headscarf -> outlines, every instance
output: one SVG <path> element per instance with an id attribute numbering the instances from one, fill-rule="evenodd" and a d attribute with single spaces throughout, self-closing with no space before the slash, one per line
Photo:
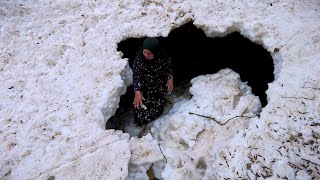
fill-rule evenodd
<path id="1" fill-rule="evenodd" d="M 143 42 L 143 49 L 147 49 L 153 53 L 155 55 L 157 55 L 159 51 L 160 47 L 159 40 L 155 38 L 146 38 Z"/>

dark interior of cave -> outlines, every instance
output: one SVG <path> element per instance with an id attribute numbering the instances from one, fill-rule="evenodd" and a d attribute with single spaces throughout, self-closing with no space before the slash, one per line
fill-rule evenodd
<path id="1" fill-rule="evenodd" d="M 208 38 L 201 29 L 199 29 L 190 22 L 171 31 L 168 37 L 156 37 L 159 39 L 161 46 L 167 50 L 168 54 L 172 57 L 172 61 L 174 68 L 174 85 L 178 87 L 180 82 L 190 81 L 193 78 L 200 75 L 209 74 L 213 74 L 224 68 L 229 68 L 240 74 L 241 79 L 243 82 L 247 81 L 249 86 L 252 88 L 252 92 L 259 97 L 263 107 L 267 104 L 267 98 L 265 92 L 268 87 L 268 83 L 273 82 L 274 78 L 274 67 L 273 60 L 269 52 L 260 45 L 254 43 L 244 37 L 240 33 L 235 32 L 224 37 Z M 118 51 L 123 52 L 123 58 L 128 58 L 130 67 L 132 67 L 136 52 L 141 48 L 144 38 L 130 38 L 123 41 L 118 44 Z M 120 107 L 125 105 L 126 101 L 131 101 L 133 95 L 132 88 L 129 87 L 127 94 L 121 97 Z"/>

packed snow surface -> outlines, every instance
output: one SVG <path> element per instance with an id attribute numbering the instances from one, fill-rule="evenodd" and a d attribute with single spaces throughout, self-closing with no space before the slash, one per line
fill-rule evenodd
<path id="1" fill-rule="evenodd" d="M 0 1 L 0 143 L 0 179 L 148 179 L 147 170 L 153 169 L 153 176 L 162 179 L 262 179 L 268 177 L 272 179 L 320 179 L 320 157 L 319 153 L 320 133 L 320 0 L 282 0 L 245 0 L 241 1 L 225 0 L 166 0 L 74 1 L 55 1 L 17 0 L 19 1 Z M 145 37 L 168 36 L 171 30 L 190 21 L 205 32 L 208 37 L 224 36 L 232 32 L 237 31 L 250 40 L 263 46 L 273 56 L 275 67 L 275 81 L 269 84 L 267 92 L 268 104 L 262 110 L 258 98 L 251 93 L 251 88 L 239 80 L 239 75 L 229 69 L 222 70 L 216 74 L 200 76 L 192 80 L 190 91 L 192 98 L 176 102 L 172 108 L 148 127 L 148 133 L 141 138 L 135 137 L 130 138 L 129 134 L 113 130 L 104 130 L 106 121 L 113 115 L 118 107 L 120 96 L 125 93 L 126 87 L 132 83 L 132 72 L 128 65 L 127 59 L 122 59 L 122 53 L 117 52 L 117 43 L 130 37 Z"/>

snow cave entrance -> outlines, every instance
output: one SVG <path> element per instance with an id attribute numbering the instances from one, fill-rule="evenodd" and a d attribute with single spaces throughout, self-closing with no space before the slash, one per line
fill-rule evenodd
<path id="1" fill-rule="evenodd" d="M 209 74 L 213 74 L 224 68 L 229 68 L 241 75 L 241 81 L 247 82 L 252 89 L 253 94 L 259 97 L 262 107 L 266 106 L 267 100 L 266 91 L 269 83 L 274 81 L 274 65 L 273 60 L 269 52 L 260 45 L 254 43 L 247 39 L 237 32 L 232 33 L 224 37 L 219 37 L 211 38 L 207 37 L 203 31 L 195 26 L 190 22 L 171 31 L 168 37 L 157 37 L 161 44 L 172 58 L 174 69 L 174 79 L 175 89 L 168 102 L 174 103 L 178 99 L 191 97 L 188 93 L 190 85 L 189 84 L 191 79 L 200 75 Z M 126 94 L 121 97 L 119 107 L 115 115 L 109 119 L 106 125 L 106 129 L 118 129 L 126 132 L 130 131 L 133 126 L 133 116 L 132 105 L 134 95 L 132 86 L 129 86 Z M 132 67 L 136 52 L 141 48 L 144 38 L 130 38 L 123 41 L 118 44 L 118 51 L 123 52 L 123 58 L 128 58 L 130 67 Z M 132 121 L 130 126 L 128 121 Z"/>

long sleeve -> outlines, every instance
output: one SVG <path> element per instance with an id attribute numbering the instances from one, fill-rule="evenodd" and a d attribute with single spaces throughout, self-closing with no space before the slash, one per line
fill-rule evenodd
<path id="1" fill-rule="evenodd" d="M 169 57 L 167 57 L 164 64 L 165 70 L 165 74 L 166 80 L 168 80 L 173 77 L 173 66 L 171 60 L 171 58 Z"/>
<path id="2" fill-rule="evenodd" d="M 138 91 L 140 90 L 140 86 L 139 83 L 141 78 L 141 74 L 140 69 L 141 63 L 140 59 L 141 60 L 138 54 L 137 53 L 133 66 L 133 87 L 134 91 Z"/>

